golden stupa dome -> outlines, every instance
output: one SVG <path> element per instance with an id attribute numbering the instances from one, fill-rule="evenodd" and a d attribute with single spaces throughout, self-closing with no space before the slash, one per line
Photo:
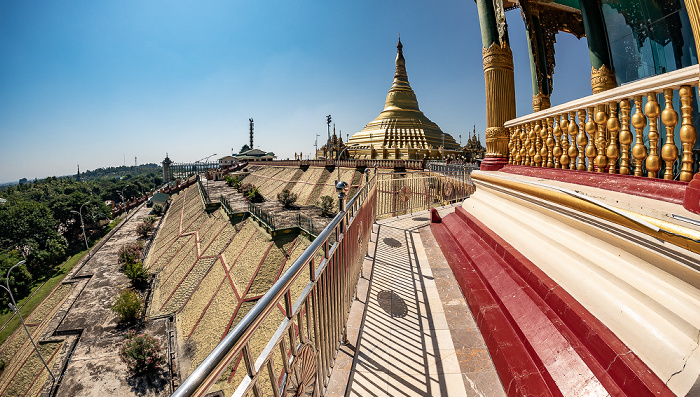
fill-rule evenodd
<path id="1" fill-rule="evenodd" d="M 387 95 L 383 111 L 360 132 L 353 135 L 347 145 L 358 144 L 354 157 L 359 158 L 388 158 L 421 159 L 426 156 L 431 157 L 440 157 L 457 154 L 460 150 L 459 146 L 451 135 L 442 132 L 439 126 L 427 118 L 420 110 L 416 96 L 409 83 L 400 38 L 397 45 L 396 66 L 393 83 Z"/>

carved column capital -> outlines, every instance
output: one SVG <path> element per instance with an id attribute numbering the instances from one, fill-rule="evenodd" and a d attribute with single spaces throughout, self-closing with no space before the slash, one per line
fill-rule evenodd
<path id="1" fill-rule="evenodd" d="M 547 109 L 551 107 L 550 99 L 549 95 L 545 95 L 541 93 L 537 93 L 539 94 L 533 95 L 533 102 L 532 100 L 533 108 L 533 112 L 538 112 L 538 111 Z"/>
<path id="2" fill-rule="evenodd" d="M 490 127 L 485 130 L 486 152 L 486 157 L 508 157 L 508 144 L 510 135 L 508 129 L 504 127 Z"/>
<path id="3" fill-rule="evenodd" d="M 513 61 L 512 52 L 507 45 L 501 46 L 495 42 L 488 48 L 482 48 L 483 66 L 484 72 L 494 69 L 500 69 L 513 70 Z"/>
<path id="4" fill-rule="evenodd" d="M 612 88 L 616 88 L 616 79 L 614 73 L 608 68 L 603 64 L 599 69 L 591 68 L 591 85 L 593 94 L 605 91 Z"/>

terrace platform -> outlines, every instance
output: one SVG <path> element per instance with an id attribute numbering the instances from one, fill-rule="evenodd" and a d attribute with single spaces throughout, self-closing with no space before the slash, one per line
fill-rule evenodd
<path id="1" fill-rule="evenodd" d="M 506 396 L 479 330 L 455 279 L 429 227 L 430 215 L 428 211 L 382 220 L 375 224 L 362 275 L 358 284 L 358 296 L 352 306 L 348 326 L 348 344 L 342 346 L 335 363 L 326 395 L 371 396 Z M 438 209 L 443 216 L 451 213 L 462 203 Z"/>

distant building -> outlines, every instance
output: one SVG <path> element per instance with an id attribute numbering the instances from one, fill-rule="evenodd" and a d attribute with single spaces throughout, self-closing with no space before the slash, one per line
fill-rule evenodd
<path id="1" fill-rule="evenodd" d="M 237 160 L 236 157 L 232 156 L 228 155 L 230 156 L 226 156 L 219 159 L 220 166 L 223 168 L 223 167 L 227 167 L 232 166 L 235 162 L 236 164 Z"/>
<path id="2" fill-rule="evenodd" d="M 342 154 L 340 158 L 342 160 L 349 158 L 349 154 L 347 151 L 343 152 L 346 146 L 342 139 L 342 134 L 340 135 L 336 134 L 335 127 L 333 129 L 333 134 L 328 140 L 325 145 L 318 149 L 316 153 L 316 159 L 338 159 L 338 155 Z"/>
<path id="3" fill-rule="evenodd" d="M 265 152 L 258 149 L 251 149 L 240 153 L 230 157 L 232 157 L 239 161 L 243 160 L 250 161 L 271 161 L 277 158 L 273 152 Z"/>
<path id="4" fill-rule="evenodd" d="M 170 166 L 173 163 L 169 157 L 167 153 L 166 152 L 166 157 L 163 161 L 162 163 L 163 175 L 163 183 L 168 183 L 172 179 L 172 175 L 171 171 Z"/>

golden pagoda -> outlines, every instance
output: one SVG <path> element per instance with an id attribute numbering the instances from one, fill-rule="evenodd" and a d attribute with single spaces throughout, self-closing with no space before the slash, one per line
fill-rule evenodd
<path id="1" fill-rule="evenodd" d="M 353 158 L 366 159 L 374 158 L 383 159 L 403 159 L 444 158 L 457 156 L 461 153 L 459 145 L 450 134 L 442 132 L 438 125 L 429 120 L 420 110 L 415 94 L 409 84 L 405 66 L 405 61 L 402 51 L 402 46 L 400 38 L 397 45 L 396 69 L 393 83 L 387 95 L 384 109 L 376 119 L 366 125 L 363 130 L 353 135 L 347 143 L 349 147 L 354 144 L 359 145 L 352 150 Z"/>

